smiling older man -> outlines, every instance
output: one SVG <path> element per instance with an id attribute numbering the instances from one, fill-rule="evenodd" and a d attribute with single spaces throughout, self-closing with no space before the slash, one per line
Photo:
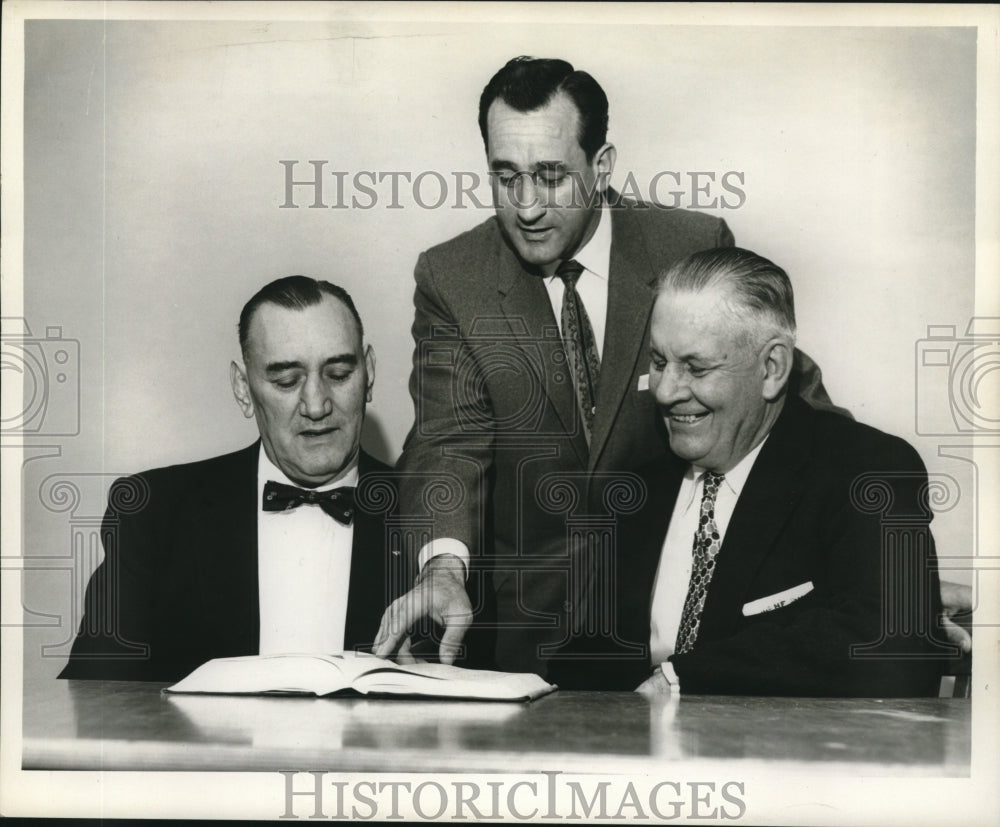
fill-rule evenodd
<path id="1" fill-rule="evenodd" d="M 878 696 L 935 694 L 946 645 L 936 638 L 940 600 L 923 462 L 907 442 L 846 418 L 812 408 L 787 390 L 795 339 L 792 287 L 784 270 L 750 251 L 731 248 L 696 253 L 671 268 L 661 280 L 651 320 L 650 388 L 666 426 L 674 459 L 650 470 L 649 508 L 624 533 L 621 590 L 638 599 L 636 636 L 650 639 L 653 671 L 639 691 L 745 694 Z M 892 510 L 892 531 L 883 524 L 882 507 Z"/>
<path id="2" fill-rule="evenodd" d="M 387 562 L 384 517 L 355 498 L 355 490 L 369 481 L 392 486 L 389 468 L 360 450 L 361 429 L 374 380 L 374 354 L 364 343 L 362 322 L 347 291 L 331 283 L 294 275 L 266 285 L 244 306 L 238 325 L 243 361 L 231 363 L 232 390 L 245 417 L 255 417 L 261 439 L 242 451 L 198 462 L 153 470 L 115 482 L 102 529 L 105 557 L 88 584 L 84 618 L 62 677 L 173 681 L 211 658 L 285 652 L 334 652 L 370 645 L 400 574 Z"/>

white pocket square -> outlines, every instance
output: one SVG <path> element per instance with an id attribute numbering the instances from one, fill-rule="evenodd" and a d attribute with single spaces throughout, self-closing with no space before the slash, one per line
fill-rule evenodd
<path id="1" fill-rule="evenodd" d="M 640 376 L 638 380 L 637 387 L 637 391 L 644 391 L 649 389 L 649 373 Z"/>
<path id="2" fill-rule="evenodd" d="M 814 587 L 812 582 L 808 581 L 799 585 L 777 593 L 746 603 L 742 608 L 743 616 L 748 617 L 777 609 L 797 600 L 812 591 Z"/>

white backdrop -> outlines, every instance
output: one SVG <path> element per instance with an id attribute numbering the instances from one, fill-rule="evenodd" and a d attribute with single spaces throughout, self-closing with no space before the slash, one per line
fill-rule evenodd
<path id="1" fill-rule="evenodd" d="M 971 465 L 937 456 L 938 439 L 915 434 L 915 385 L 930 381 L 915 364 L 915 347 L 931 324 L 965 326 L 973 311 L 975 281 L 976 33 L 972 28 L 673 27 L 666 9 L 660 26 L 576 25 L 562 27 L 457 23 L 30 21 L 26 25 L 24 315 L 37 340 L 52 326 L 79 343 L 80 433 L 60 440 L 61 455 L 32 461 L 24 471 L 26 554 L 51 554 L 69 543 L 66 511 L 54 513 L 44 491 L 51 474 L 86 474 L 91 500 L 76 511 L 101 513 L 101 486 L 115 474 L 222 453 L 247 445 L 257 433 L 232 402 L 226 366 L 237 351 L 235 324 L 242 303 L 266 281 L 298 272 L 339 282 L 354 295 L 377 355 L 377 378 L 365 445 L 388 461 L 396 460 L 413 415 L 406 387 L 412 349 L 412 269 L 419 251 L 476 224 L 490 214 L 453 186 L 456 171 L 485 176 L 485 161 L 476 119 L 479 92 L 494 71 L 515 54 L 561 56 L 595 75 L 611 99 L 610 137 L 620 150 L 613 183 L 623 187 L 630 175 L 643 196 L 659 172 L 661 201 L 708 208 L 729 221 L 738 243 L 770 257 L 790 271 L 797 297 L 801 347 L 820 363 L 832 397 L 864 421 L 914 441 L 931 470 L 951 475 L 968 492 Z M 27 576 L 29 608 L 72 618 L 65 603 L 84 586 L 46 572 Z M 967 553 L 974 541 L 968 496 L 936 522 L 942 553 Z M 297 186 L 287 209 L 284 161 L 294 161 L 294 181 L 312 179 L 311 161 L 324 161 L 323 209 L 313 209 L 313 188 Z M 65 640 L 74 619 L 59 628 L 33 629 L 26 657 L 36 664 L 39 644 Z M 390 178 L 376 184 L 362 173 L 409 173 L 394 198 Z M 449 184 L 446 203 L 435 210 L 440 188 L 436 172 Z M 52 396 L 51 423 L 70 399 Z M 947 387 L 929 402 L 947 411 Z M 355 199 L 370 209 L 332 207 Z M 38 668 L 56 669 L 61 661 L 53 656 Z M 485 183 L 474 192 L 488 205 Z"/>
<path id="2" fill-rule="evenodd" d="M 941 556 L 995 555 L 998 519 L 982 489 L 996 490 L 998 463 L 985 451 L 975 474 L 966 447 L 976 441 L 951 414 L 959 402 L 993 416 L 975 439 L 997 438 L 997 334 L 987 341 L 992 359 L 961 388 L 939 357 L 971 353 L 965 328 L 973 313 L 998 318 L 997 125 L 999 16 L 996 9 L 913 7 L 602 4 L 68 4 L 13 1 L 3 3 L 3 314 L 29 324 L 28 344 L 46 375 L 15 377 L 4 357 L 3 466 L 4 569 L 4 604 L 4 789 L 39 811 L 77 814 L 275 816 L 280 803 L 258 774 L 19 773 L 17 659 L 35 676 L 54 675 L 65 661 L 86 580 L 101 554 L 95 538 L 107 486 L 116 475 L 235 450 L 255 438 L 254 426 L 239 415 L 228 388 L 227 363 L 237 352 L 235 324 L 244 300 L 272 278 L 299 272 L 340 282 L 354 295 L 379 363 L 365 446 L 388 461 L 396 459 L 413 415 L 406 387 L 411 353 L 412 271 L 418 252 L 484 220 L 488 209 L 453 209 L 454 186 L 444 207 L 426 210 L 403 180 L 395 206 L 386 180 L 370 209 L 310 209 L 306 187 L 295 190 L 300 209 L 285 209 L 284 160 L 296 160 L 296 180 L 310 176 L 309 160 L 325 161 L 325 202 L 333 203 L 336 172 L 363 204 L 371 200 L 352 184 L 357 173 L 430 173 L 419 196 L 435 201 L 433 174 L 486 171 L 475 115 L 479 92 L 495 70 L 515 54 L 563 57 L 598 78 L 611 100 L 610 139 L 618 146 L 617 186 L 631 174 L 641 191 L 658 172 L 679 173 L 680 206 L 697 206 L 688 173 L 713 173 L 716 181 L 705 198 L 732 197 L 717 182 L 735 172 L 745 199 L 704 208 L 728 221 L 740 243 L 784 265 L 795 285 L 801 347 L 820 363 L 832 398 L 864 421 L 912 441 L 935 478 L 953 490 L 934 523 Z M 908 823 L 934 823 L 975 802 L 995 806 L 995 703 L 979 683 L 970 779 L 825 778 L 822 786 L 780 778 L 753 778 L 754 816 L 775 820 L 886 822 L 912 810 Z M 977 631 L 977 669 L 996 669 L 989 638 Z M 922 342 L 930 325 L 941 326 L 936 365 Z M 75 14 L 109 20 L 21 20 Z M 996 617 L 995 601 L 977 614 L 977 623 Z M 24 414 L 10 381 L 25 388 Z"/>

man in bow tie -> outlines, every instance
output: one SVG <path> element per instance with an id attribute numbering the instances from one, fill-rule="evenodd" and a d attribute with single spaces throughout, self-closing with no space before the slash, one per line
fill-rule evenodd
<path id="1" fill-rule="evenodd" d="M 102 530 L 105 558 L 88 584 L 83 621 L 62 677 L 176 681 L 210 658 L 286 652 L 331 652 L 371 646 L 383 611 L 396 590 L 398 557 L 387 552 L 384 511 L 393 501 L 391 469 L 359 449 L 366 404 L 371 399 L 375 364 L 372 348 L 364 344 L 363 324 L 347 291 L 327 282 L 294 275 L 266 285 L 244 306 L 238 323 L 242 360 L 231 364 L 232 389 L 243 414 L 256 420 L 261 439 L 244 450 L 207 460 L 148 471 L 114 483 Z"/>

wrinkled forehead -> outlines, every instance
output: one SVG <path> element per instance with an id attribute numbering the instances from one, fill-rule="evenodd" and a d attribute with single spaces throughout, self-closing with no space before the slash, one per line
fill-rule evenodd
<path id="1" fill-rule="evenodd" d="M 255 311 L 249 324 L 247 342 L 248 355 L 268 361 L 301 358 L 307 356 L 326 358 L 330 356 L 351 353 L 360 355 L 363 347 L 361 333 L 355 319 L 345 304 L 335 297 L 325 294 L 319 303 L 299 308 L 290 308 L 269 302 L 262 303 Z"/>
<path id="2" fill-rule="evenodd" d="M 499 99 L 492 103 L 487 115 L 487 133 L 490 159 L 517 160 L 506 156 L 532 151 L 553 154 L 560 157 L 544 158 L 539 160 L 560 160 L 562 156 L 575 149 L 582 152 L 578 141 L 579 113 L 570 98 L 560 92 L 541 108 L 527 112 L 520 112 Z"/>
<path id="3" fill-rule="evenodd" d="M 656 298 L 652 313 L 650 334 L 653 342 L 663 347 L 675 347 L 689 350 L 698 340 L 706 344 L 721 345 L 737 341 L 746 330 L 745 319 L 735 312 L 728 289 L 717 286 L 701 289 L 677 289 L 670 287 L 662 288 Z"/>
<path id="4" fill-rule="evenodd" d="M 722 286 L 714 285 L 709 287 L 695 288 L 664 286 L 659 289 L 655 300 L 654 313 L 684 315 L 703 324 L 709 323 L 730 312 L 733 305 L 731 291 Z"/>

